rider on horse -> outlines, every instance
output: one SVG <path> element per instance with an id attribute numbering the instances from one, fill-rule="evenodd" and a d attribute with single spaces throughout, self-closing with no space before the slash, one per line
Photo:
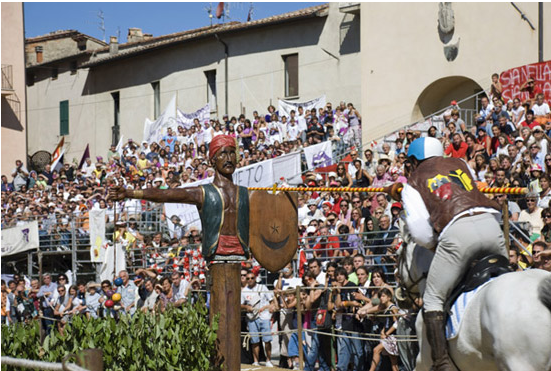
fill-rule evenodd
<path id="1" fill-rule="evenodd" d="M 455 158 L 443 158 L 442 144 L 435 138 L 426 137 L 417 139 L 411 143 L 407 154 L 414 170 L 400 194 L 396 185 L 391 193 L 393 198 L 402 200 L 405 211 L 405 220 L 413 238 L 417 244 L 436 251 L 428 273 L 425 292 L 423 298 L 424 304 L 423 315 L 433 362 L 433 370 L 452 370 L 447 348 L 445 329 L 444 303 L 469 268 L 470 263 L 475 259 L 492 254 L 507 255 L 503 234 L 496 217 L 500 212 L 497 204 L 483 195 L 478 189 L 465 162 Z"/>

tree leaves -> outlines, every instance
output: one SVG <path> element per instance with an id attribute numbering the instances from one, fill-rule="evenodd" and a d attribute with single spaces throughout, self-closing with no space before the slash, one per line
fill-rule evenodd
<path id="1" fill-rule="evenodd" d="M 54 362 L 60 362 L 65 355 L 89 348 L 97 347 L 102 349 L 105 370 L 120 371 L 134 370 L 141 371 L 145 369 L 156 370 L 210 370 L 214 367 L 211 361 L 216 355 L 216 343 L 217 316 L 211 327 L 208 320 L 208 312 L 204 302 L 199 302 L 195 306 L 185 305 L 181 308 L 169 308 L 162 314 L 145 314 L 138 311 L 133 317 L 123 315 L 118 321 L 113 318 L 86 319 L 83 315 L 73 317 L 72 322 L 66 325 L 64 336 L 54 330 L 40 345 L 40 330 L 38 320 L 27 325 L 17 324 L 9 326 L 2 325 L 2 355 Z"/>

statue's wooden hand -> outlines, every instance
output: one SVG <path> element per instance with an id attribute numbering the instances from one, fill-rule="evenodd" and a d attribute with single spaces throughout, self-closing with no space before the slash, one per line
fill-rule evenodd
<path id="1" fill-rule="evenodd" d="M 108 194 L 108 200 L 119 201 L 123 200 L 127 198 L 126 189 L 121 186 L 116 186 L 111 188 L 110 187 Z"/>

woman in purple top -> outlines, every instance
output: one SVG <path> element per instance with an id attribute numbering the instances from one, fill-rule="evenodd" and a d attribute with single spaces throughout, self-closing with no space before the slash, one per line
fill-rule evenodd
<path id="1" fill-rule="evenodd" d="M 246 118 L 243 131 L 240 136 L 241 136 L 243 145 L 245 150 L 249 150 L 251 146 L 252 140 L 253 129 L 252 129 L 250 120 Z"/>

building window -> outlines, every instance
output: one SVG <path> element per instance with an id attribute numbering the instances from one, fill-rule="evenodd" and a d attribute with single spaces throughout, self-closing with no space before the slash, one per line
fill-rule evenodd
<path id="1" fill-rule="evenodd" d="M 295 97 L 299 95 L 298 65 L 298 54 L 291 54 L 283 56 L 284 64 L 285 82 L 284 80 L 285 90 L 285 97 Z"/>
<path id="2" fill-rule="evenodd" d="M 35 82 L 35 74 L 32 72 L 27 72 L 26 75 L 26 80 L 27 86 L 33 86 Z"/>
<path id="3" fill-rule="evenodd" d="M 115 145 L 118 143 L 120 134 L 120 93 L 118 92 L 115 92 L 111 93 L 113 99 L 114 109 L 114 124 L 112 127 L 112 144 Z"/>
<path id="4" fill-rule="evenodd" d="M 216 70 L 208 70 L 210 71 L 205 71 L 205 75 L 207 80 L 207 101 L 209 104 L 209 108 L 211 112 L 217 112 L 217 101 L 216 78 Z"/>
<path id="5" fill-rule="evenodd" d="M 154 113 L 154 117 L 155 119 L 161 114 L 160 109 L 160 82 L 159 81 L 151 83 L 153 90 L 153 97 Z"/>
<path id="6" fill-rule="evenodd" d="M 52 72 L 51 76 L 52 80 L 54 80 L 58 78 L 58 67 L 53 67 L 51 70 Z"/>
<path id="7" fill-rule="evenodd" d="M 77 41 L 77 46 L 80 51 L 82 51 L 86 50 L 87 46 L 86 48 L 86 39 L 81 39 Z"/>
<path id="8" fill-rule="evenodd" d="M 43 46 L 37 46 L 35 47 L 36 59 L 36 63 L 38 63 L 38 64 L 43 62 Z"/>
<path id="9" fill-rule="evenodd" d="M 68 135 L 69 133 L 69 102 L 70 101 L 66 100 L 64 101 L 60 101 L 60 136 Z"/>
<path id="10" fill-rule="evenodd" d="M 72 75 L 76 74 L 77 70 L 77 61 L 71 61 L 70 64 L 70 74 Z"/>

